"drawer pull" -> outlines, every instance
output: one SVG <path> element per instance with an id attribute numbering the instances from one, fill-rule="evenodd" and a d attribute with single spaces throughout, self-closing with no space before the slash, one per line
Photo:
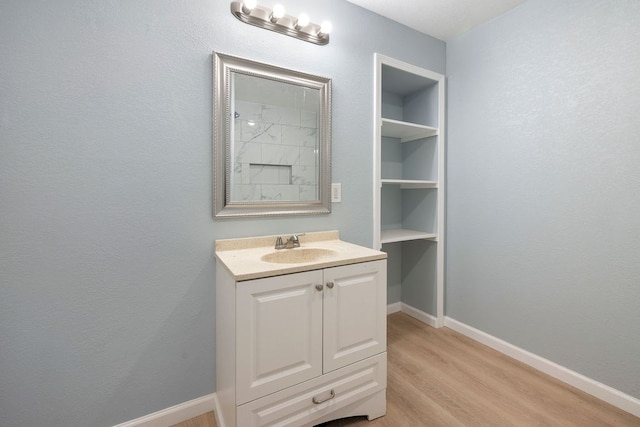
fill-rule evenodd
<path id="1" fill-rule="evenodd" d="M 332 399 L 335 397 L 335 393 L 333 389 L 330 390 L 330 395 L 328 398 L 321 400 L 319 400 L 315 397 L 312 398 L 312 402 L 315 404 L 320 404 Z"/>

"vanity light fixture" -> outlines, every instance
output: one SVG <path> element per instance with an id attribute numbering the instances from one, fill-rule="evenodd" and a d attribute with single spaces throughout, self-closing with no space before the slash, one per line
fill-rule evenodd
<path id="1" fill-rule="evenodd" d="M 310 22 L 309 16 L 303 13 L 296 17 L 286 14 L 285 8 L 281 4 L 277 4 L 271 9 L 257 4 L 255 0 L 237 0 L 231 2 L 231 13 L 242 22 L 290 36 L 319 45 L 325 45 L 329 43 L 329 34 L 332 29 L 330 21 L 325 21 L 320 25 Z"/>

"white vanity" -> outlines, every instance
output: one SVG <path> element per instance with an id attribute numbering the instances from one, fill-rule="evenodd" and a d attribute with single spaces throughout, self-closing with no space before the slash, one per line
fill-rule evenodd
<path id="1" fill-rule="evenodd" d="M 385 415 L 386 408 L 386 253 L 341 241 L 337 231 L 309 233 L 299 238 L 300 248 L 274 250 L 275 236 L 216 241 L 216 357 L 217 395 L 221 407 L 217 414 L 219 427 L 235 427 L 276 425 L 281 426 L 311 426 L 330 420 L 363 414 L 370 419 Z"/>

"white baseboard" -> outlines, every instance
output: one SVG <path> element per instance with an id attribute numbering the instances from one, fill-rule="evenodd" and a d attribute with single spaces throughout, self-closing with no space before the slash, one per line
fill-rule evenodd
<path id="1" fill-rule="evenodd" d="M 402 307 L 402 303 L 400 302 L 395 302 L 397 303 L 388 304 L 387 307 L 387 315 L 401 311 Z"/>
<path id="2" fill-rule="evenodd" d="M 636 416 L 640 416 L 640 400 L 615 389 L 530 352 L 449 317 L 445 317 L 445 326 L 526 364 L 555 378 L 596 397 Z"/>
<path id="3" fill-rule="evenodd" d="M 437 324 L 436 317 L 429 314 L 407 304 L 402 303 L 402 312 L 426 324 L 435 328 Z"/>
<path id="4" fill-rule="evenodd" d="M 219 408 L 219 404 L 215 392 L 159 411 L 136 419 L 119 424 L 113 427 L 167 427 L 187 420 L 203 414 L 210 411 L 215 410 L 217 415 Z"/>
<path id="5" fill-rule="evenodd" d="M 400 311 L 428 325 L 433 327 L 437 327 L 437 318 L 427 313 L 413 307 L 405 303 L 399 302 L 398 302 L 387 305 L 387 314 L 391 314 Z"/>

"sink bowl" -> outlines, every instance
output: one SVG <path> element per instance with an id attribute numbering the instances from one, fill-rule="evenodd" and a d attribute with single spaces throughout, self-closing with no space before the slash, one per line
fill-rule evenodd
<path id="1" fill-rule="evenodd" d="M 293 249 L 284 249 L 269 253 L 261 257 L 262 262 L 292 264 L 314 262 L 333 255 L 337 254 L 337 252 L 329 249 L 317 248 L 297 248 Z"/>

